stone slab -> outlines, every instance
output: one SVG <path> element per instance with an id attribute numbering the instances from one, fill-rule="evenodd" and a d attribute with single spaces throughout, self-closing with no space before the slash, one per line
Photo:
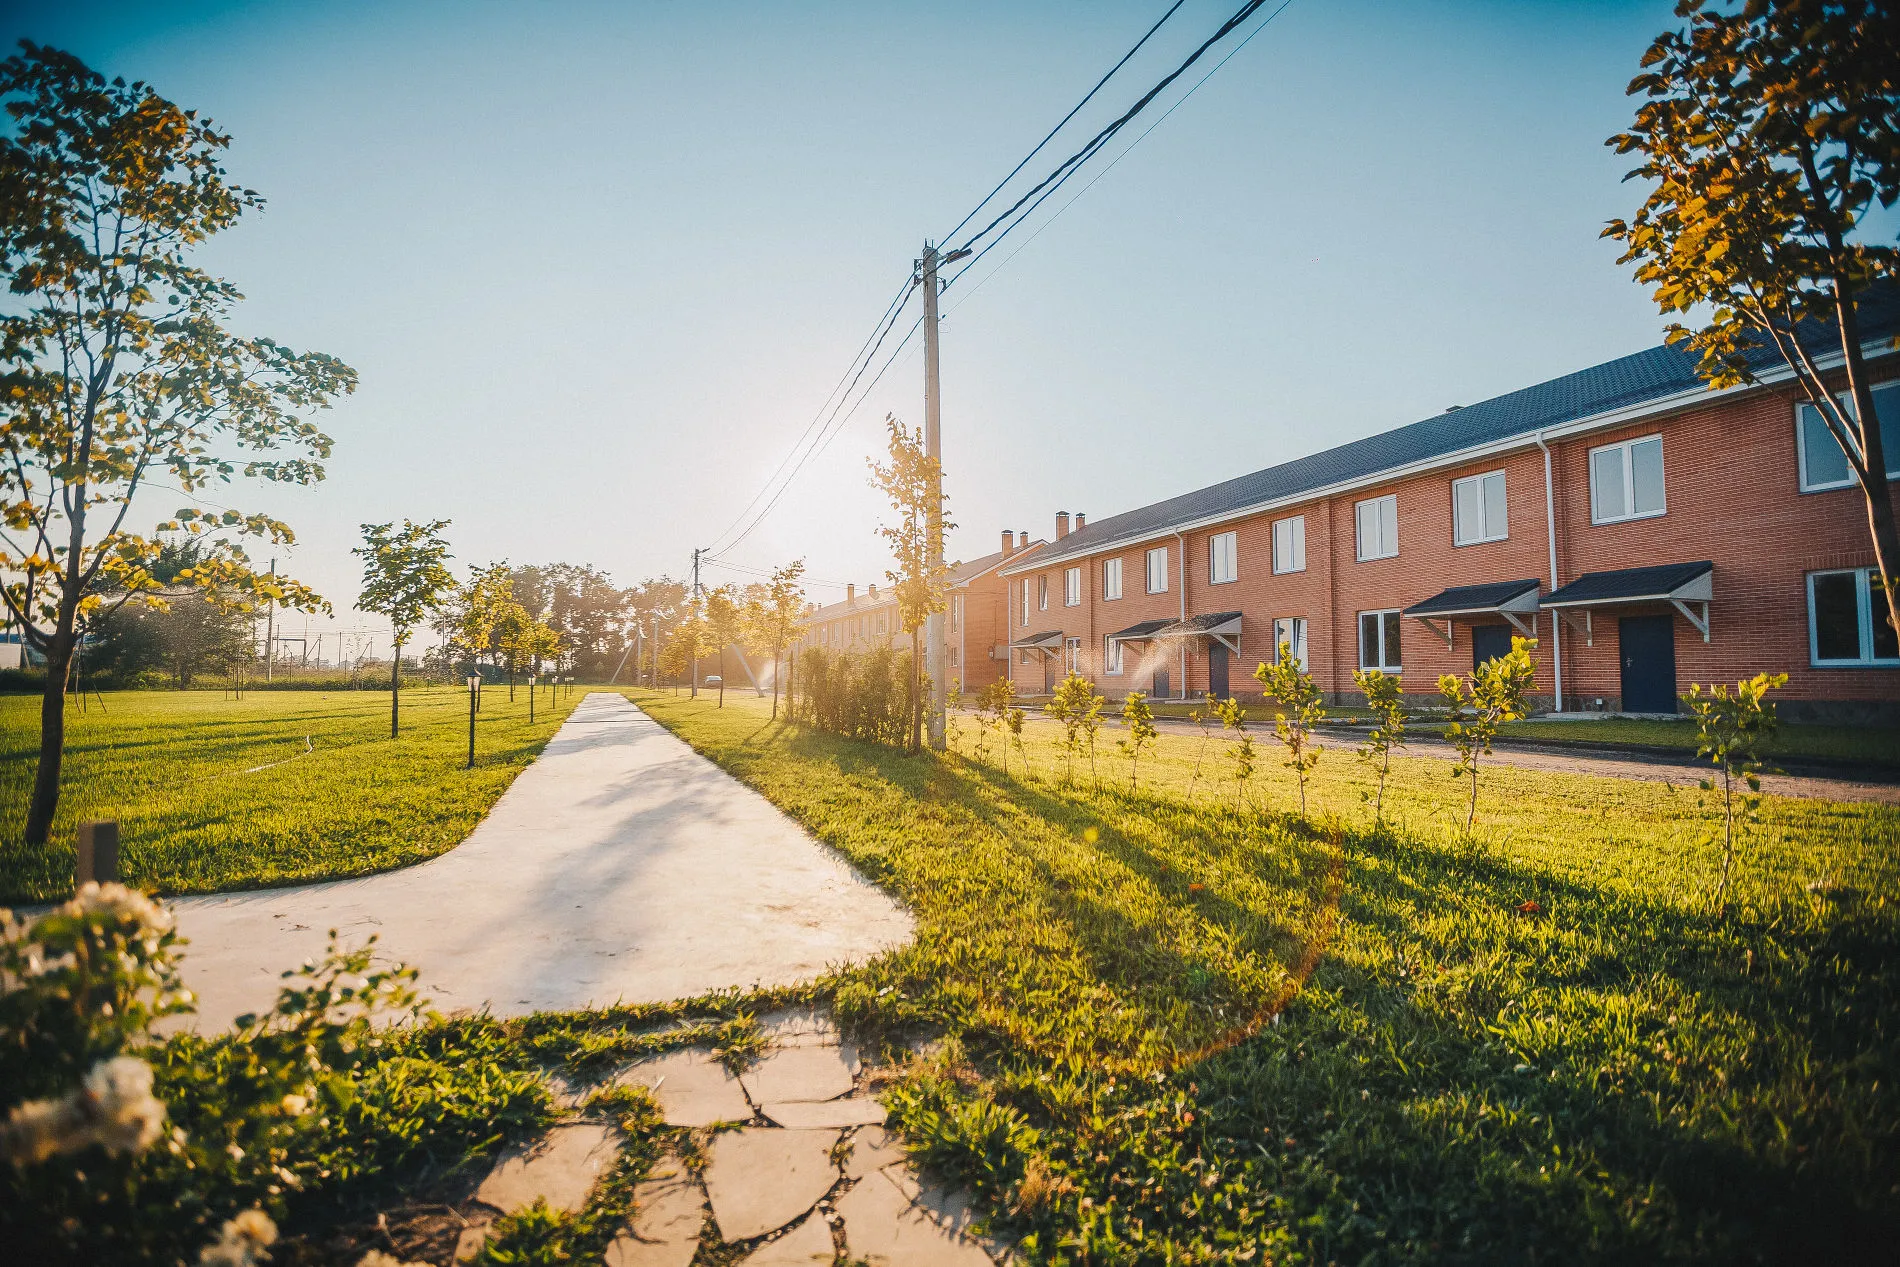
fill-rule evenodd
<path id="1" fill-rule="evenodd" d="M 760 1109 L 766 1117 L 779 1126 L 792 1129 L 839 1128 L 883 1123 L 887 1117 L 887 1111 L 881 1103 L 867 1097 L 852 1096 L 846 1098 L 817 1102 L 794 1102 L 783 1104 L 767 1104 Z"/>
<path id="2" fill-rule="evenodd" d="M 863 1259 L 877 1267 L 994 1267 L 992 1259 L 977 1243 L 952 1228 L 943 1226 L 912 1200 L 918 1187 L 904 1175 L 902 1186 L 893 1176 L 902 1172 L 882 1169 L 858 1181 L 835 1205 L 844 1222 L 847 1253 L 852 1259 Z"/>
<path id="3" fill-rule="evenodd" d="M 672 1125 L 700 1127 L 723 1121 L 746 1121 L 753 1117 L 753 1108 L 737 1078 L 704 1049 L 691 1048 L 673 1052 L 630 1066 L 614 1077 L 617 1085 L 639 1085 L 651 1089 L 666 1121 Z"/>
<path id="4" fill-rule="evenodd" d="M 672 1171 L 637 1184 L 633 1193 L 634 1213 L 629 1222 L 609 1245 L 604 1258 L 605 1267 L 689 1267 L 696 1255 L 704 1222 L 706 1201 L 702 1189 L 683 1168 L 675 1167 Z"/>
<path id="5" fill-rule="evenodd" d="M 857 1063 L 853 1055 L 838 1047 L 794 1047 L 773 1052 L 740 1076 L 747 1094 L 755 1104 L 826 1101 L 848 1094 L 854 1089 Z"/>
<path id="6" fill-rule="evenodd" d="M 525 1146 L 508 1149 L 476 1190 L 476 1200 L 509 1214 L 544 1199 L 552 1210 L 571 1212 L 580 1210 L 598 1177 L 615 1161 L 621 1141 L 619 1131 L 602 1123 L 581 1123 L 552 1127 L 545 1135 Z"/>
<path id="7" fill-rule="evenodd" d="M 879 1124 L 861 1129 L 849 1137 L 850 1150 L 843 1167 L 846 1178 L 859 1179 L 884 1167 L 905 1162 L 907 1157 L 898 1136 Z"/>
<path id="8" fill-rule="evenodd" d="M 709 1146 L 705 1180 L 714 1216 L 723 1238 L 729 1242 L 745 1240 L 777 1230 L 808 1212 L 839 1177 L 829 1152 L 840 1136 L 838 1131 L 748 1128 L 716 1135 Z"/>
<path id="9" fill-rule="evenodd" d="M 725 773 L 617 694 L 590 693 L 466 840 L 446 854 L 414 866 L 349 880 L 179 899 L 172 904 L 187 947 L 181 965 L 184 982 L 199 995 L 199 1013 L 174 1025 L 221 1031 L 240 1013 L 267 1011 L 276 998 L 282 970 L 323 952 L 326 930 L 336 928 L 347 947 L 379 934 L 378 959 L 416 965 L 425 998 L 442 1012 L 489 1010 L 497 1016 L 679 999 L 720 989 L 799 984 L 907 943 L 914 921 L 903 908 L 759 795 Z"/>
<path id="10" fill-rule="evenodd" d="M 842 1041 L 842 1035 L 830 1018 L 814 1010 L 806 1009 L 783 1009 L 757 1017 L 758 1023 L 770 1041 L 778 1047 L 823 1046 L 839 1046 Z"/>
<path id="11" fill-rule="evenodd" d="M 835 1247 L 831 1227 L 821 1212 L 815 1212 L 787 1234 L 755 1250 L 739 1261 L 747 1267 L 817 1267 L 835 1262 Z"/>

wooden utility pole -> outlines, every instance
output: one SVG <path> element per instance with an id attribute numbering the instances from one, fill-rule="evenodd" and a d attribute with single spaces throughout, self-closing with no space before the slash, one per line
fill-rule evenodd
<path id="1" fill-rule="evenodd" d="M 939 350 L 938 337 L 939 311 L 938 250 L 927 240 L 920 263 L 924 293 L 925 454 L 936 464 L 927 508 L 928 570 L 933 582 L 942 569 L 942 509 Z M 925 670 L 930 680 L 930 697 L 927 712 L 927 742 L 932 751 L 942 751 L 945 746 L 945 699 L 943 613 L 932 610 L 925 619 Z"/>

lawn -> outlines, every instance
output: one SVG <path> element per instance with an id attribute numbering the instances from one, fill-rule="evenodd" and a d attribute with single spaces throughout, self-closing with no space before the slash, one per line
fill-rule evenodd
<path id="1" fill-rule="evenodd" d="M 474 771 L 466 770 L 467 692 L 462 687 L 427 687 L 402 692 L 402 737 L 389 740 L 389 695 L 373 691 L 254 691 L 234 699 L 219 691 L 126 691 L 69 704 L 63 791 L 51 847 L 29 850 L 20 839 L 38 752 L 38 696 L 0 696 L 0 902 L 45 901 L 71 893 L 75 824 L 92 818 L 120 820 L 123 875 L 131 882 L 167 894 L 246 888 L 365 873 L 419 862 L 458 844 L 539 751 L 582 693 L 565 693 L 555 704 L 540 690 L 535 722 L 530 724 L 525 686 L 510 704 L 505 686 L 485 689 Z"/>
<path id="2" fill-rule="evenodd" d="M 1487 768 L 1474 840 L 1452 828 L 1465 788 L 1435 759 L 1396 762 L 1385 836 L 1369 831 L 1368 776 L 1344 747 L 1327 751 L 1311 790 L 1315 828 L 1291 816 L 1292 777 L 1266 757 L 1242 812 L 1221 744 L 1168 736 L 1129 795 L 1127 760 L 1104 750 L 1096 791 L 1084 758 L 1070 787 L 1051 726 L 1031 727 L 1030 768 L 969 759 L 972 725 L 959 719 L 961 756 L 921 758 L 767 722 L 761 702 L 729 696 L 726 706 L 630 691 L 657 719 L 772 800 L 916 909 L 917 944 L 829 983 L 839 1014 L 868 1037 L 943 1033 L 945 1047 L 889 1094 L 898 1123 L 927 1160 L 972 1189 L 1030 1263 L 1885 1261 L 1900 1225 L 1899 962 L 1895 809 L 1769 798 L 1744 850 L 1737 904 L 1719 915 L 1708 897 L 1716 863 L 1710 806 L 1665 784 Z"/>

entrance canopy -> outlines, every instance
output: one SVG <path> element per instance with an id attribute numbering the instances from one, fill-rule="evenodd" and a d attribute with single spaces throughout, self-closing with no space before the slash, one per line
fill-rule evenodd
<path id="1" fill-rule="evenodd" d="M 1150 642 L 1158 632 L 1175 622 L 1168 619 L 1158 619 L 1140 622 L 1106 636 L 1110 641 L 1123 642 Z"/>
<path id="2" fill-rule="evenodd" d="M 1009 643 L 1010 650 L 1035 651 L 1046 657 L 1060 653 L 1063 645 L 1063 633 L 1060 629 L 1026 636 Z"/>
<path id="3" fill-rule="evenodd" d="M 1430 598 L 1403 610 L 1404 615 L 1418 620 L 1444 640 L 1447 646 L 1452 646 L 1452 627 L 1455 620 L 1479 617 L 1502 617 L 1526 637 L 1536 637 L 1534 618 L 1539 606 L 1540 582 L 1532 579 L 1451 587 Z M 1532 623 L 1526 624 L 1525 615 L 1532 617 Z M 1443 620 L 1443 629 L 1435 622 Z"/>
<path id="4" fill-rule="evenodd" d="M 1709 605 L 1712 599 L 1713 562 L 1701 561 L 1660 566 L 1587 573 L 1543 598 L 1542 606 L 1553 610 L 1585 633 L 1586 644 L 1592 645 L 1591 613 L 1593 609 L 1666 602 L 1678 610 L 1709 641 Z M 1692 609 L 1691 604 L 1699 605 L 1700 613 Z"/>
<path id="5" fill-rule="evenodd" d="M 1221 643 L 1237 656 L 1241 653 L 1238 644 L 1242 628 L 1242 614 L 1237 611 L 1192 616 L 1184 620 L 1166 623 L 1150 635 L 1154 639 L 1178 639 L 1201 638 Z"/>

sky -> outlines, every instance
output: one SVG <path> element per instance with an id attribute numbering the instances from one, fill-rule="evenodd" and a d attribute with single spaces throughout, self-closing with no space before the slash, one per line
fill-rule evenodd
<path id="1" fill-rule="evenodd" d="M 206 501 L 281 514 L 299 533 L 279 564 L 336 604 L 335 630 L 383 627 L 354 612 L 362 522 L 446 517 L 459 568 L 496 561 L 592 563 L 623 583 L 688 572 L 692 551 L 730 537 L 901 287 L 925 240 L 944 237 L 1162 13 L 1164 0 L 924 3 L 130 3 L 14 1 L 0 13 L 0 33 L 68 49 L 102 72 L 144 80 L 234 135 L 227 168 L 269 206 L 205 245 L 199 260 L 245 292 L 231 327 L 339 356 L 361 373 L 360 389 L 319 418 L 337 445 L 322 484 L 288 491 L 235 482 Z M 1255 20 L 1208 56 L 1059 194 L 943 296 L 942 427 L 953 558 L 993 552 L 1002 527 L 1049 537 L 1057 510 L 1103 517 L 1654 345 L 1664 324 L 1599 230 L 1642 197 L 1604 141 L 1632 117 L 1624 89 L 1648 40 L 1672 24 L 1670 3 L 1294 0 L 1266 26 Z M 875 532 L 887 511 L 866 477 L 887 413 L 922 423 L 922 364 L 914 339 L 760 523 L 722 558 L 751 570 L 804 558 L 818 602 L 879 580 L 891 563 Z M 1024 173 L 1039 177 L 1212 33 L 1238 0 L 1188 0 L 1143 51 Z M 1251 31 L 1253 39 L 1131 150 L 1126 145 Z M 139 507 L 148 527 L 180 501 L 166 492 Z M 715 563 L 707 583 L 751 579 Z"/>

